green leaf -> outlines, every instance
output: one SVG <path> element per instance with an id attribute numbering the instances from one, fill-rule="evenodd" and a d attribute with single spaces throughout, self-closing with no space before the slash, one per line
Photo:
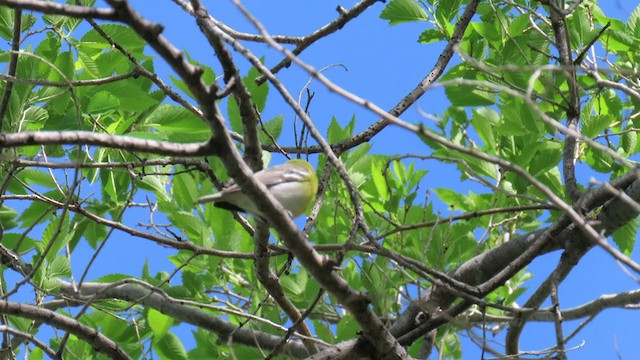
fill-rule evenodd
<path id="1" fill-rule="evenodd" d="M 29 360 L 42 360 L 44 357 L 44 353 L 42 349 L 38 347 L 36 347 L 30 351 L 29 356 Z"/>
<path id="2" fill-rule="evenodd" d="M 52 206 L 46 203 L 42 202 L 32 202 L 20 215 L 17 220 L 21 223 L 20 228 L 26 228 L 35 225 L 36 221 L 42 222 L 47 220 L 51 218 L 52 214 L 50 211 Z"/>
<path id="3" fill-rule="evenodd" d="M 308 276 L 306 272 L 301 272 L 297 273 L 290 273 L 289 275 L 281 277 L 282 286 L 290 293 L 294 295 L 299 295 L 303 294 L 306 287 L 307 279 L 308 281 Z"/>
<path id="4" fill-rule="evenodd" d="M 460 10 L 461 6 L 462 0 L 449 0 L 447 1 L 439 1 L 436 10 L 436 16 L 441 22 L 446 23 L 450 23 L 454 18 Z M 471 23 L 474 24 L 475 22 Z"/>
<path id="5" fill-rule="evenodd" d="M 138 54 L 142 54 L 141 50 L 146 46 L 146 43 L 131 27 L 119 24 L 101 24 L 100 27 L 110 38 L 128 51 Z M 94 29 L 92 29 L 85 34 L 80 40 L 86 45 L 92 44 L 94 48 L 101 50 L 111 48 L 111 44 L 101 35 Z"/>
<path id="6" fill-rule="evenodd" d="M 118 191 L 113 172 L 109 171 L 101 171 L 100 173 L 102 189 L 102 198 L 104 202 L 114 204 L 112 203 L 117 203 L 118 197 Z"/>
<path id="7" fill-rule="evenodd" d="M 164 138 L 171 141 L 182 142 L 196 142 L 208 140 L 211 136 L 211 130 L 205 122 L 183 107 L 169 104 L 164 104 L 155 109 L 144 121 L 144 128 L 151 130 L 154 129 Z"/>
<path id="8" fill-rule="evenodd" d="M 57 56 L 54 66 L 57 70 L 52 70 L 49 74 L 48 80 L 64 82 L 74 80 L 75 76 L 74 61 L 73 54 L 70 52 L 63 52 Z"/>
<path id="9" fill-rule="evenodd" d="M 525 127 L 523 123 L 521 118 L 510 116 L 504 116 L 501 123 L 496 127 L 496 130 L 499 134 L 509 136 L 529 136 L 533 135 L 531 131 Z"/>
<path id="10" fill-rule="evenodd" d="M 443 33 L 440 31 L 436 29 L 427 29 L 421 33 L 417 41 L 423 44 L 426 44 L 443 40 L 445 38 Z"/>
<path id="11" fill-rule="evenodd" d="M 64 218 L 57 218 L 49 223 L 43 232 L 42 237 L 41 249 L 38 252 L 43 252 L 48 247 L 50 243 L 53 243 L 45 257 L 49 261 L 53 261 L 61 249 L 67 244 L 70 239 L 72 234 L 69 230 L 69 217 L 65 216 Z"/>
<path id="12" fill-rule="evenodd" d="M 452 105 L 461 107 L 470 106 L 484 106 L 493 105 L 495 102 L 495 95 L 490 91 L 481 89 L 476 86 L 471 86 L 455 84 L 455 81 L 460 79 L 481 80 L 484 79 L 478 78 L 480 73 L 473 69 L 467 69 L 466 65 L 463 64 L 455 66 L 442 76 L 442 81 L 453 81 L 453 83 L 446 86 L 445 91 L 447 98 L 451 101 Z"/>
<path id="13" fill-rule="evenodd" d="M 71 275 L 71 265 L 68 258 L 62 255 L 57 255 L 49 265 L 49 272 L 51 277 L 62 278 L 69 278 Z"/>
<path id="14" fill-rule="evenodd" d="M 603 173 L 608 173 L 612 171 L 612 165 L 615 163 L 613 158 L 608 154 L 601 152 L 603 151 L 593 149 L 588 147 L 585 152 L 586 156 L 586 161 L 588 165 L 596 171 Z"/>
<path id="15" fill-rule="evenodd" d="M 490 42 L 494 47 L 499 48 L 503 40 L 502 27 L 498 24 L 494 23 L 476 22 L 471 22 L 471 27 L 484 39 Z"/>
<path id="16" fill-rule="evenodd" d="M 390 25 L 394 25 L 407 22 L 420 21 L 429 21 L 429 16 L 420 4 L 414 0 L 392 0 L 384 8 L 380 15 L 380 19 L 388 20 Z"/>
<path id="17" fill-rule="evenodd" d="M 114 274 L 109 274 L 92 281 L 94 282 L 105 283 L 111 283 L 116 282 L 127 279 L 131 279 L 133 277 L 132 276 L 125 274 L 120 274 L 116 273 Z"/>
<path id="18" fill-rule="evenodd" d="M 254 67 L 252 67 L 247 75 L 242 79 L 243 83 L 251 95 L 252 103 L 251 105 L 256 107 L 259 113 L 263 111 L 265 107 L 269 88 L 267 82 L 260 85 L 258 85 L 255 80 L 262 74 Z M 243 133 L 242 120 L 236 97 L 230 97 L 227 104 L 227 110 L 230 122 L 233 130 L 239 133 Z"/>
<path id="19" fill-rule="evenodd" d="M 243 78 L 243 82 L 252 97 L 253 105 L 255 105 L 259 113 L 263 111 L 266 105 L 267 96 L 269 91 L 268 82 L 264 82 L 258 86 L 256 79 L 262 75 L 259 70 L 252 66 L 247 75 Z M 263 62 L 264 58 L 260 60 Z"/>
<path id="20" fill-rule="evenodd" d="M 209 234 L 209 232 L 204 225 L 201 220 L 189 212 L 180 211 L 180 212 L 173 213 L 167 214 L 172 223 L 186 235 L 190 239 L 195 242 L 199 243 L 201 238 L 202 240 L 205 236 Z"/>
<path id="21" fill-rule="evenodd" d="M 23 123 L 28 131 L 36 131 L 41 129 L 45 124 L 49 117 L 48 111 L 43 108 L 36 106 L 34 106 L 27 109 L 24 114 L 23 119 Z"/>
<path id="22" fill-rule="evenodd" d="M 633 11 L 630 16 L 628 22 L 627 20 L 627 25 L 626 29 L 628 33 L 635 37 L 636 39 L 640 39 L 640 5 L 638 5 Z"/>
<path id="23" fill-rule="evenodd" d="M 137 181 L 137 184 L 143 189 L 147 190 L 151 190 L 156 196 L 158 200 L 167 201 L 172 201 L 166 190 L 166 185 L 167 177 L 158 175 L 148 175 Z"/>
<path id="24" fill-rule="evenodd" d="M 119 98 L 106 91 L 101 91 L 92 96 L 87 107 L 87 112 L 98 115 L 117 111 L 120 104 Z"/>
<path id="25" fill-rule="evenodd" d="M 101 85 L 101 91 L 105 91 L 110 93 L 120 101 L 119 110 L 141 112 L 158 105 L 160 101 L 153 97 L 143 88 L 144 86 L 143 80 L 139 79 L 128 79 Z"/>
<path id="26" fill-rule="evenodd" d="M 161 339 L 164 337 L 170 328 L 174 323 L 174 319 L 152 308 L 148 309 L 147 317 L 148 323 L 154 333 L 154 338 Z"/>
<path id="27" fill-rule="evenodd" d="M 350 339 L 360 331 L 356 321 L 354 320 L 352 315 L 348 314 L 346 316 L 342 316 L 336 327 L 336 341 L 341 342 Z"/>
<path id="28" fill-rule="evenodd" d="M 353 118 L 343 129 L 340 125 L 336 118 L 332 116 L 328 129 L 327 133 L 327 137 L 328 141 L 332 144 L 338 143 L 348 138 L 352 135 L 355 122 L 355 118 Z"/>
<path id="29" fill-rule="evenodd" d="M 264 144 L 273 144 L 273 140 L 277 141 L 279 138 L 282 131 L 284 119 L 284 115 L 278 115 L 264 124 L 264 128 L 259 132 L 260 141 Z"/>
<path id="30" fill-rule="evenodd" d="M 470 198 L 467 196 L 457 193 L 453 190 L 446 188 L 437 188 L 433 190 L 441 200 L 451 208 L 457 210 L 469 210 L 473 208 L 473 204 Z"/>
<path id="31" fill-rule="evenodd" d="M 83 51 L 78 47 L 78 66 L 84 70 L 82 73 L 83 76 L 93 79 L 101 77 L 101 69 L 91 56 Z"/>
<path id="32" fill-rule="evenodd" d="M 631 130 L 623 134 L 622 134 L 620 142 L 621 146 L 624 150 L 626 156 L 632 155 L 635 153 L 638 146 L 638 134 L 635 130 Z"/>
<path id="33" fill-rule="evenodd" d="M 188 357 L 183 345 L 179 338 L 172 332 L 168 331 L 162 338 L 154 338 L 153 345 L 154 350 L 156 351 L 160 359 L 167 360 L 186 360 Z"/>
<path id="34" fill-rule="evenodd" d="M 217 354 L 218 348 L 218 340 L 217 336 L 213 333 L 199 328 L 199 329 L 192 331 L 192 333 L 196 343 L 196 345 L 193 349 L 189 351 L 188 356 L 189 360 L 209 360 L 215 357 L 214 354 Z"/>
<path id="35" fill-rule="evenodd" d="M 613 241 L 617 244 L 619 248 L 625 255 L 630 256 L 635 246 L 636 241 L 638 232 L 640 218 L 636 217 L 621 227 L 612 234 Z"/>
<path id="36" fill-rule="evenodd" d="M 494 134 L 494 129 L 500 121 L 500 115 L 494 110 L 490 108 L 482 107 L 483 108 L 473 109 L 472 114 L 472 123 L 478 135 L 483 141 L 486 146 L 495 150 L 496 142 Z"/>
<path id="37" fill-rule="evenodd" d="M 615 121 L 615 117 L 612 115 L 599 115 L 598 114 L 594 115 L 582 116 L 582 134 L 587 137 L 593 137 L 599 134 L 606 129 Z"/>
<path id="38" fill-rule="evenodd" d="M 26 168 L 17 175 L 17 177 L 26 183 L 30 185 L 37 185 L 52 189 L 57 187 L 51 173 L 32 168 Z"/>
<path id="39" fill-rule="evenodd" d="M 380 199 L 383 201 L 387 199 L 389 195 L 388 192 L 388 187 L 386 179 L 384 175 L 383 170 L 382 162 L 378 162 L 372 161 L 371 164 L 371 178 L 375 186 L 375 188 Z"/>
<path id="40" fill-rule="evenodd" d="M 7 41 L 11 40 L 13 36 L 13 26 L 14 10 L 4 6 L 0 8 L 0 37 Z"/>
<path id="41" fill-rule="evenodd" d="M 0 224 L 5 231 L 12 229 L 18 226 L 16 219 L 18 215 L 18 212 L 11 208 L 2 205 L 0 208 Z M 2 241 L 3 243 L 6 241 L 3 237 Z M 9 234 L 5 234 L 5 236 Z"/>
<path id="42" fill-rule="evenodd" d="M 4 233 L 2 239 L 2 243 L 5 247 L 13 250 L 19 253 L 24 253 L 31 250 L 35 247 L 36 240 L 27 236 L 23 237 L 21 234 L 13 233 Z M 20 248 L 16 250 L 16 248 L 16 247 L 20 241 Z M 5 230 L 8 230 L 3 221 L 3 226 L 5 226 Z"/>
<path id="43" fill-rule="evenodd" d="M 194 203 L 198 195 L 198 185 L 195 180 L 191 174 L 181 174 L 174 177 L 172 183 L 172 194 L 174 199 L 181 209 L 186 210 L 190 210 L 194 208 Z"/>
<path id="44" fill-rule="evenodd" d="M 529 165 L 529 171 L 532 175 L 537 176 L 558 165 L 562 157 L 563 145 L 562 143 L 549 140 L 537 144 L 536 149 L 532 149 L 529 151 L 535 151 L 535 155 Z"/>

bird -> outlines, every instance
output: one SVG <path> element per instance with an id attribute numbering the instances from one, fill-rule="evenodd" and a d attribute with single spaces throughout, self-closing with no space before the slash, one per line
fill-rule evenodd
<path id="1" fill-rule="evenodd" d="M 315 199 L 318 188 L 318 181 L 315 170 L 309 162 L 301 159 L 292 159 L 283 164 L 254 173 L 256 180 L 263 183 L 271 193 L 289 213 L 292 218 L 296 218 L 306 212 Z M 253 202 L 241 189 L 236 183 L 232 181 L 229 185 L 217 193 L 200 197 L 196 200 L 196 204 L 214 203 L 215 207 L 252 214 L 264 218 L 264 214 L 258 210 Z"/>

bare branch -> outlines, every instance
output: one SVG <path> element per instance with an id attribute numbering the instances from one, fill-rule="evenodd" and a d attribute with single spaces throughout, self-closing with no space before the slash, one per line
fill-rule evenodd
<path id="1" fill-rule="evenodd" d="M 0 0 L 0 5 L 4 5 L 16 9 L 21 9 L 39 11 L 48 14 L 53 14 L 79 18 L 94 18 L 108 20 L 113 20 L 117 19 L 116 12 L 112 9 L 98 8 L 83 6 L 56 3 L 47 1 L 33 0 Z"/>
<path id="2" fill-rule="evenodd" d="M 219 149 L 215 143 L 211 142 L 187 144 L 144 139 L 127 136 L 112 135 L 86 131 L 41 131 L 39 132 L 5 133 L 0 133 L 0 148 L 19 147 L 33 145 L 93 145 L 132 151 L 145 152 L 171 156 L 199 156 L 214 155 L 218 153 Z"/>

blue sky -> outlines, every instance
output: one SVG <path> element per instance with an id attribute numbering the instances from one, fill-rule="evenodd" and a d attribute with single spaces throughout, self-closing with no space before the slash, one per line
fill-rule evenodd
<path id="1" fill-rule="evenodd" d="M 335 83 L 385 109 L 390 109 L 418 83 L 431 69 L 444 44 L 419 45 L 416 38 L 429 24 L 407 24 L 390 26 L 378 17 L 385 4 L 381 2 L 336 33 L 318 42 L 305 51 L 301 58 L 317 68 L 339 63 L 348 69 L 333 67 L 324 73 Z M 568 347 L 585 342 L 584 347 L 571 353 L 570 359 L 614 358 L 617 348 L 623 358 L 631 358 L 638 350 L 637 339 L 640 314 L 629 310 L 606 310 L 587 326 Z M 242 2 L 266 27 L 271 34 L 305 35 L 335 18 L 338 4 L 347 8 L 356 2 L 316 0 L 295 1 L 273 0 L 254 0 Z M 562 308 L 577 306 L 606 293 L 613 293 L 637 288 L 637 283 L 623 273 L 612 258 L 599 249 L 595 249 L 583 259 L 578 267 L 559 290 Z M 132 0 L 132 4 L 148 19 L 166 25 L 164 34 L 177 48 L 185 50 L 198 61 L 211 66 L 219 73 L 220 68 L 194 21 L 170 1 Z M 123 272 L 139 275 L 142 264 L 148 259 L 152 273 L 163 270 L 171 271 L 173 267 L 165 258 L 175 252 L 117 233 L 100 256 L 90 275 L 90 280 L 111 272 L 116 258 Z M 377 120 L 375 115 L 326 90 L 321 84 L 313 81 L 311 88 L 316 94 L 310 108 L 312 118 L 323 134 L 333 116 L 344 126 L 354 115 L 358 132 Z M 388 154 L 425 153 L 430 152 L 419 139 L 403 130 L 391 127 L 374 139 L 372 152 Z M 469 182 L 461 182 L 453 167 L 434 163 L 417 162 L 418 166 L 430 169 L 422 188 L 450 187 L 459 192 L 479 191 L 479 186 Z M 448 104 L 442 89 L 430 90 L 401 117 L 408 122 L 429 122 L 419 113 L 440 114 Z M 540 350 L 554 345 L 553 324 L 534 324 L 526 326 L 521 345 L 521 350 Z M 212 15 L 240 31 L 255 32 L 254 28 L 241 16 L 230 1 L 205 1 Z M 279 72 L 279 77 L 295 97 L 310 77 L 300 69 L 292 66 Z M 528 285 L 532 290 L 554 267 L 560 254 L 554 253 L 536 260 L 529 269 L 535 276 Z M 285 123 L 291 125 L 293 113 L 272 90 L 263 118 L 267 120 L 279 115 L 285 115 Z M 608 15 L 626 19 L 637 3 L 632 1 L 603 1 L 602 7 Z M 250 48 L 258 55 L 264 55 L 268 66 L 277 63 L 282 57 L 263 44 L 251 44 Z M 481 358 L 477 348 L 465 341 L 464 358 Z M 156 70 L 168 82 L 170 69 L 156 59 Z M 291 132 L 284 129 L 282 143 L 293 144 Z M 73 260 L 73 269 L 81 269 L 85 260 L 77 256 Z M 191 337 L 185 330 L 183 340 L 188 348 L 193 345 Z M 593 174 L 583 173 L 578 180 L 585 185 Z M 566 323 L 565 335 L 579 323 Z M 284 157 L 274 157 L 273 163 L 284 162 Z M 640 253 L 636 250 L 631 258 L 640 259 Z M 446 205 L 439 203 L 444 214 L 448 211 Z M 127 219 L 131 223 L 147 219 Z M 245 73 L 248 65 L 240 61 Z"/>

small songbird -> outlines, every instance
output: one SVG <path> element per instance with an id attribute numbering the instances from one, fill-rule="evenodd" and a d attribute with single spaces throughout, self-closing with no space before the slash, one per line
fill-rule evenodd
<path id="1" fill-rule="evenodd" d="M 301 159 L 292 159 L 283 164 L 254 173 L 255 178 L 264 184 L 271 193 L 290 214 L 294 218 L 306 212 L 315 199 L 317 193 L 318 181 L 315 171 L 311 164 Z M 239 186 L 232 182 L 229 186 L 214 194 L 201 197 L 196 200 L 197 205 L 213 201 L 214 206 L 228 210 L 244 212 L 259 216 L 264 217 L 248 196 L 244 194 Z"/>

